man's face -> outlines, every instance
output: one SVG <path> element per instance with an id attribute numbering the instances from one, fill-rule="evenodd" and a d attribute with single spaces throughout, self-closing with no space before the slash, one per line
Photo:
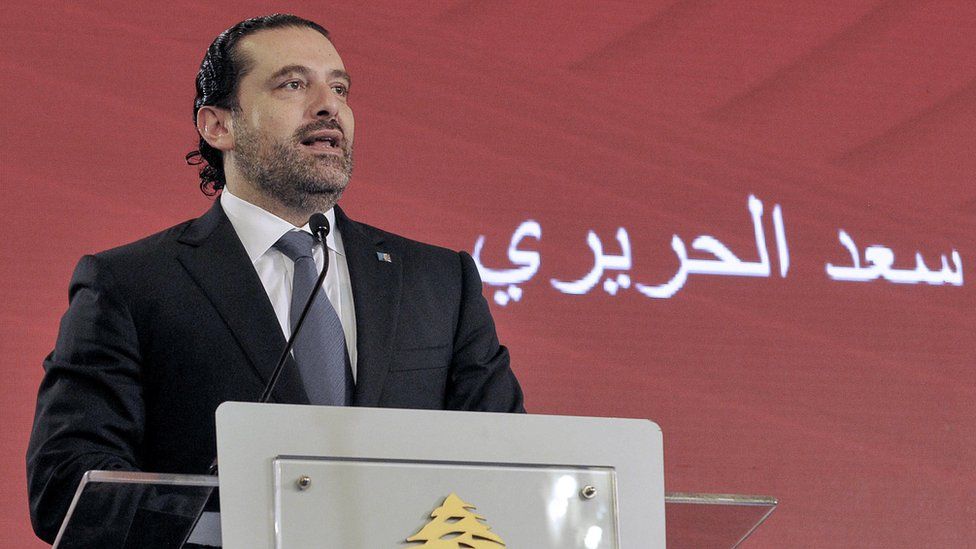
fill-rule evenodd
<path id="1" fill-rule="evenodd" d="M 242 176 L 269 198 L 292 210 L 315 211 L 331 207 L 339 198 L 351 177 L 354 128 L 353 113 L 347 102 L 350 82 L 341 59 L 331 42 L 315 30 L 307 28 L 284 28 L 259 31 L 241 40 L 237 50 L 249 68 L 238 84 L 238 109 L 233 113 L 232 124 L 235 145 L 229 155 Z"/>

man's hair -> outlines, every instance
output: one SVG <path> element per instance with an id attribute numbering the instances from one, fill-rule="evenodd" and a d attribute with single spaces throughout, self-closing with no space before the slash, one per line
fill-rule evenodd
<path id="1" fill-rule="evenodd" d="M 196 94 L 193 111 L 194 125 L 199 109 L 204 106 L 214 106 L 233 110 L 239 108 L 238 97 L 238 84 L 240 79 L 249 69 L 250 61 L 237 50 L 237 43 L 243 38 L 260 30 L 293 27 L 305 27 L 314 29 L 330 40 L 329 32 L 317 23 L 294 15 L 276 14 L 244 20 L 224 31 L 214 39 L 203 58 L 196 79 Z M 188 153 L 185 158 L 189 165 L 202 165 L 199 171 L 201 192 L 209 196 L 216 194 L 226 184 L 222 152 L 208 144 L 201 136 L 199 140 L 199 148 Z"/>

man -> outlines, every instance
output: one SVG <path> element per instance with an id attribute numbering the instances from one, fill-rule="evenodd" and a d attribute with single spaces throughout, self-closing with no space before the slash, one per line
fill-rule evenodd
<path id="1" fill-rule="evenodd" d="M 204 163 L 201 188 L 223 190 L 220 198 L 204 216 L 126 246 L 81 259 L 71 282 L 69 304 L 54 351 L 47 357 L 27 459 L 31 515 L 36 534 L 53 541 L 81 475 L 92 468 L 204 474 L 215 454 L 214 411 L 224 400 L 253 401 L 260 395 L 307 296 L 299 295 L 300 276 L 328 262 L 327 299 L 317 298 L 318 323 L 304 327 L 271 399 L 277 402 L 516 412 L 524 411 L 521 390 L 511 370 L 506 349 L 499 345 L 471 256 L 411 241 L 350 220 L 336 205 L 351 175 L 354 122 L 349 100 L 350 78 L 325 29 L 312 22 L 286 14 L 246 20 L 222 33 L 209 48 L 199 71 L 194 112 L 201 148 L 187 157 Z M 319 244 L 300 254 L 289 248 L 295 242 L 313 243 L 307 223 L 312 213 L 325 213 L 332 227 L 325 251 Z"/>

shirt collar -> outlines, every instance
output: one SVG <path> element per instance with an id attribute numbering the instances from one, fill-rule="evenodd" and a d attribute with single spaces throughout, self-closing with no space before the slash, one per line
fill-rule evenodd
<path id="1" fill-rule="evenodd" d="M 226 187 L 221 192 L 220 201 L 222 208 L 232 224 L 246 251 L 252 263 L 256 262 L 262 256 L 287 232 L 298 229 L 311 233 L 307 223 L 302 227 L 297 227 L 285 220 L 269 212 L 234 195 Z M 326 238 L 328 248 L 343 256 L 342 247 L 337 245 L 336 238 L 338 231 L 335 222 L 334 208 L 330 208 L 325 214 L 328 220 L 331 229 Z"/>

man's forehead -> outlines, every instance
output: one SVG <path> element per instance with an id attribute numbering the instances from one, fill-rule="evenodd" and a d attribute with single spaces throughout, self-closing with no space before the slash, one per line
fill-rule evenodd
<path id="1" fill-rule="evenodd" d="M 330 70 L 344 69 L 341 58 L 330 40 L 314 29 L 305 27 L 286 27 L 273 29 L 263 29 L 245 37 L 238 43 L 239 52 L 249 61 L 249 72 L 273 73 L 285 65 L 302 65 Z"/>

